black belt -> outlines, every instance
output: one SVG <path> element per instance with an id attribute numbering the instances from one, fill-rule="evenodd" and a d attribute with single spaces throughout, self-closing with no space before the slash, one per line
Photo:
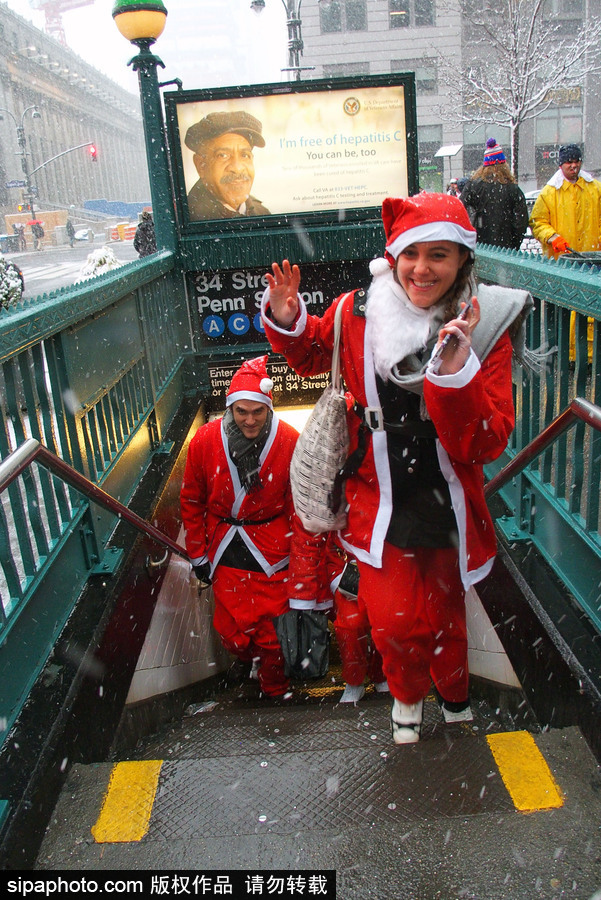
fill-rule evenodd
<path id="1" fill-rule="evenodd" d="M 404 422 L 394 423 L 384 422 L 381 408 L 365 408 L 355 400 L 353 410 L 371 432 L 382 431 L 393 434 L 411 436 L 421 438 L 437 438 L 437 433 L 432 421 L 412 420 L 408 420 Z"/>
<path id="2" fill-rule="evenodd" d="M 329 507 L 334 513 L 338 512 L 343 499 L 343 490 L 345 481 L 350 477 L 356 474 L 366 455 L 368 447 L 367 432 L 384 431 L 394 434 L 401 434 L 423 438 L 434 438 L 438 436 L 432 421 L 411 420 L 403 423 L 384 423 L 381 408 L 365 408 L 356 401 L 352 409 L 361 421 L 358 433 L 358 443 L 354 452 L 349 456 L 341 470 L 337 473 L 329 501 Z"/>
<path id="3" fill-rule="evenodd" d="M 279 513 L 264 519 L 258 520 L 230 517 L 220 517 L 220 521 L 221 521 L 229 525 L 241 526 L 243 527 L 249 525 L 260 525 L 269 523 L 279 517 L 283 513 Z"/>

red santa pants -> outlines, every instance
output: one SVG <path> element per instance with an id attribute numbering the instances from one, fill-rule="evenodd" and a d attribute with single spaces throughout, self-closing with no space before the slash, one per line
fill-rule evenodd
<path id="1" fill-rule="evenodd" d="M 220 636 L 225 649 L 249 663 L 255 656 L 259 658 L 258 677 L 261 690 L 268 696 L 277 696 L 287 692 L 289 688 L 289 681 L 284 672 L 284 659 L 272 619 L 286 611 L 288 607 L 286 580 L 287 572 L 276 573 L 271 576 L 218 565 L 213 576 L 213 590 L 215 601 L 213 624 Z"/>
<path id="2" fill-rule="evenodd" d="M 385 541 L 381 570 L 359 562 L 361 593 L 371 623 L 373 639 L 383 658 L 383 668 L 392 696 L 406 704 L 414 704 L 429 694 L 431 678 L 443 698 L 450 702 L 464 702 L 468 696 L 467 638 L 464 591 L 459 574 L 457 551 L 453 548 L 396 548 Z"/>
<path id="3" fill-rule="evenodd" d="M 342 676 L 347 685 L 362 685 L 367 678 L 370 683 L 377 684 L 385 680 L 382 668 L 382 658 L 371 637 L 368 616 L 364 605 L 360 600 L 350 599 L 337 591 L 335 595 L 336 617 L 334 621 L 334 628 L 342 664 Z"/>

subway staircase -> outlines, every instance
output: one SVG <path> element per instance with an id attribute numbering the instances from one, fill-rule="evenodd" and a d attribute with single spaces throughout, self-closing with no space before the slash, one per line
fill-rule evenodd
<path id="1" fill-rule="evenodd" d="M 395 747 L 390 734 L 390 697 L 369 689 L 357 706 L 337 703 L 344 687 L 334 645 L 332 667 L 323 681 L 295 685 L 291 700 L 278 702 L 260 697 L 257 684 L 235 663 L 219 687 L 200 690 L 179 720 L 144 738 L 112 762 L 73 766 L 54 812 L 36 863 L 36 870 L 137 870 L 198 872 L 336 870 L 338 900 L 464 900 L 525 900 L 570 897 L 589 900 L 601 886 L 601 776 L 584 739 L 576 728 L 542 732 L 521 692 L 472 677 L 474 722 L 446 726 L 433 695 L 427 698 L 422 738 L 417 745 Z"/>

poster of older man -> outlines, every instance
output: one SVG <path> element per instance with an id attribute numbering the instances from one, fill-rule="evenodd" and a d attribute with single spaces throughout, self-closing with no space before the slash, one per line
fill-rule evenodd
<path id="1" fill-rule="evenodd" d="M 230 221 L 250 225 L 255 218 L 269 219 L 269 225 L 283 224 L 283 217 L 316 214 L 341 220 L 348 210 L 351 218 L 379 210 L 384 197 L 418 191 L 413 75 L 402 74 L 390 76 L 372 76 L 346 81 L 327 80 L 286 85 L 262 85 L 237 92 L 232 88 L 189 92 L 178 91 L 165 95 L 166 121 L 174 150 L 180 149 L 173 170 L 176 198 L 183 226 L 198 232 L 198 223 Z"/>
<path id="2" fill-rule="evenodd" d="M 248 216 L 269 215 L 270 211 L 251 193 L 255 175 L 254 148 L 264 148 L 265 142 L 262 132 L 262 122 L 245 111 L 212 112 L 187 129 L 184 144 L 194 152 L 194 162 L 199 178 L 188 193 L 188 208 L 190 219 L 195 220 Z"/>

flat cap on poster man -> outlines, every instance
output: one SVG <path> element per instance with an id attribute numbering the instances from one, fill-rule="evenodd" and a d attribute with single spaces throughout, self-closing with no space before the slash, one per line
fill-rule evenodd
<path id="1" fill-rule="evenodd" d="M 198 122 L 188 128 L 185 138 L 185 145 L 195 153 L 203 143 L 227 133 L 238 133 L 247 139 L 251 146 L 264 147 L 265 141 L 262 135 L 262 124 L 258 119 L 243 110 L 233 112 L 220 112 L 210 113 Z"/>

